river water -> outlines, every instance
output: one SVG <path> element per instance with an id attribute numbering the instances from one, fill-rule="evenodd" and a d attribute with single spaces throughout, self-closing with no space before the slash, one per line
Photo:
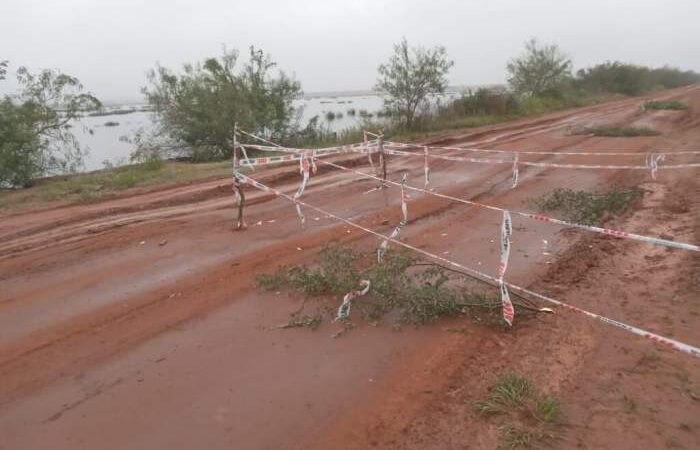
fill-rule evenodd
<path id="1" fill-rule="evenodd" d="M 131 154 L 134 149 L 133 138 L 138 131 L 147 131 L 153 128 L 154 115 L 150 112 L 138 111 L 127 114 L 116 114 L 92 117 L 85 117 L 73 124 L 73 132 L 82 148 L 87 150 L 83 171 L 90 171 L 128 163 Z M 361 125 L 361 111 L 375 116 L 383 107 L 383 98 L 378 95 L 330 95 L 295 100 L 294 105 L 297 110 L 300 125 L 304 126 L 315 116 L 319 116 L 319 123 L 326 125 L 334 132 Z M 448 93 L 440 98 L 441 104 L 455 99 L 456 93 Z M 111 110 L 132 108 L 140 109 L 145 105 L 131 105 L 127 106 L 112 106 Z M 336 117 L 329 121 L 327 117 L 328 113 L 333 113 Z"/>

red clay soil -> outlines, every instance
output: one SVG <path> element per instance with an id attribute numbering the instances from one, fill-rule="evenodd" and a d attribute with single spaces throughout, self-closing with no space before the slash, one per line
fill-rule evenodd
<path id="1" fill-rule="evenodd" d="M 389 319 L 372 328 L 353 317 L 357 328 L 333 340 L 340 325 L 326 322 L 317 329 L 279 329 L 304 300 L 296 293 L 259 292 L 254 276 L 274 271 L 281 264 L 311 263 L 321 246 L 334 240 L 372 251 L 378 240 L 309 210 L 302 229 L 289 202 L 248 190 L 247 232 L 232 232 L 234 212 L 230 178 L 160 189 L 136 190 L 103 202 L 0 214 L 0 449 L 154 449 L 165 448 L 308 449 L 451 449 L 499 447 L 500 421 L 476 415 L 472 403 L 488 396 L 488 386 L 501 374 L 512 369 L 530 378 L 538 389 L 560 400 L 564 415 L 551 438 L 531 444 L 553 448 L 700 448 L 700 361 L 563 309 L 529 319 L 517 317 L 513 329 L 475 325 L 467 318 L 443 320 L 427 327 L 394 329 Z M 516 218 L 508 280 L 578 306 L 695 345 L 700 345 L 700 259 L 695 253 L 617 239 Z M 521 168 L 519 187 L 510 190 L 511 166 L 432 161 L 432 180 L 436 191 L 517 210 L 533 210 L 531 199 L 559 187 L 598 190 L 615 185 L 643 187 L 645 194 L 625 215 L 606 220 L 610 226 L 644 234 L 700 243 L 700 182 L 696 169 L 660 171 L 656 181 L 646 172 Z M 639 156 L 605 159 L 611 163 L 643 164 L 646 153 L 700 148 L 700 87 L 694 86 L 652 96 L 685 100 L 691 110 L 642 112 L 640 97 L 435 138 L 432 144 L 475 145 L 506 150 L 623 151 Z M 401 233 L 401 240 L 488 273 L 496 272 L 500 214 L 420 194 L 409 199 L 409 224 Z M 345 172 L 325 170 L 311 178 L 305 201 L 386 234 L 399 219 L 399 196 L 396 188 L 369 192 L 376 184 Z M 619 139 L 570 134 L 572 128 L 605 124 L 650 125 L 662 132 L 661 136 Z M 391 157 L 388 176 L 396 181 L 407 172 L 410 184 L 423 185 L 421 159 Z M 293 193 L 299 181 L 292 166 L 260 170 L 252 176 Z M 522 155 L 520 160 L 597 163 L 597 158 Z M 668 157 L 666 163 L 695 161 L 698 157 Z"/>

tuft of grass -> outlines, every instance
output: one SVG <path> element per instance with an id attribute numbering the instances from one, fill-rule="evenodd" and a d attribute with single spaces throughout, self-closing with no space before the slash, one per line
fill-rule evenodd
<path id="1" fill-rule="evenodd" d="M 587 127 L 574 133 L 575 134 L 592 135 L 598 137 L 628 137 L 651 136 L 656 136 L 660 134 L 659 132 L 649 127 L 644 126 L 640 127 L 625 127 L 603 126 L 598 127 Z"/>
<path id="2" fill-rule="evenodd" d="M 591 225 L 597 223 L 606 213 L 618 215 L 624 212 L 630 204 L 640 197 L 643 191 L 638 188 L 627 189 L 617 188 L 601 193 L 596 193 L 585 191 L 559 188 L 534 200 L 535 205 L 543 212 L 557 212 L 564 220 Z"/>
<path id="3" fill-rule="evenodd" d="M 474 409 L 482 416 L 486 417 L 496 415 L 503 414 L 504 412 L 499 404 L 492 400 L 481 400 L 474 402 Z"/>
<path id="4" fill-rule="evenodd" d="M 500 445 L 503 448 L 512 448 L 510 449 L 525 447 L 529 447 L 533 441 L 539 440 L 543 437 L 542 433 L 533 430 L 525 427 L 519 427 L 511 423 L 506 423 L 499 427 L 499 431 L 501 432 Z"/>
<path id="5" fill-rule="evenodd" d="M 490 396 L 486 399 L 475 402 L 473 406 L 479 415 L 486 418 L 494 416 L 504 416 L 505 420 L 499 427 L 501 447 L 510 448 L 528 447 L 534 442 L 554 437 L 555 426 L 559 423 L 561 406 L 558 400 L 553 397 L 538 392 L 527 378 L 515 372 L 510 371 L 496 379 L 490 388 Z"/>
<path id="6" fill-rule="evenodd" d="M 550 424 L 555 422 L 558 420 L 560 413 L 560 404 L 558 400 L 550 396 L 545 395 L 538 398 L 535 402 L 533 413 L 536 419 L 537 419 L 544 423 Z"/>
<path id="7" fill-rule="evenodd" d="M 648 101 L 643 104 L 643 110 L 688 110 L 688 105 L 680 101 Z"/>
<path id="8" fill-rule="evenodd" d="M 509 372 L 497 380 L 492 387 L 493 394 L 492 398 L 498 403 L 507 407 L 514 407 L 522 405 L 525 399 L 529 397 L 532 391 L 532 387 L 528 379 L 514 372 Z"/>

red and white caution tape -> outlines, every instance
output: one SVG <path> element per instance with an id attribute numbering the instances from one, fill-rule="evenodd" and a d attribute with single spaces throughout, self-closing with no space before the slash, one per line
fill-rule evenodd
<path id="1" fill-rule="evenodd" d="M 257 166 L 273 164 L 277 163 L 293 161 L 300 160 L 302 156 L 296 155 L 281 155 L 275 156 L 253 158 L 249 158 L 241 161 L 241 162 L 250 166 Z"/>
<path id="2" fill-rule="evenodd" d="M 517 187 L 519 175 L 518 163 L 519 155 L 515 152 L 513 159 L 513 165 L 512 184 L 512 188 L 513 188 Z"/>
<path id="3" fill-rule="evenodd" d="M 250 169 L 254 171 L 255 170 L 252 164 L 250 164 L 250 162 L 245 146 L 241 145 L 239 145 L 244 157 L 244 159 L 243 161 L 247 163 Z"/>
<path id="4" fill-rule="evenodd" d="M 379 263 L 383 263 L 383 258 L 387 250 L 389 241 L 395 239 L 398 235 L 404 226 L 406 226 L 408 219 L 407 212 L 407 196 L 404 187 L 406 183 L 406 174 L 404 174 L 402 179 L 401 186 L 401 205 L 402 217 L 399 223 L 392 232 L 389 237 L 390 238 L 384 240 L 380 245 L 377 251 L 377 258 Z"/>
<path id="5" fill-rule="evenodd" d="M 301 197 L 308 183 L 310 175 L 310 172 L 316 173 L 317 168 L 314 159 L 314 151 L 310 150 L 302 154 L 300 161 L 300 173 L 302 176 L 302 182 L 294 196 L 294 199 L 297 200 Z M 302 227 L 305 223 L 305 217 L 301 210 L 301 206 L 297 201 L 295 205 Z"/>
<path id="6" fill-rule="evenodd" d="M 336 320 L 344 320 L 348 318 L 350 313 L 351 307 L 351 302 L 355 299 L 362 296 L 366 295 L 370 288 L 370 280 L 361 280 L 360 283 L 363 287 L 361 290 L 352 291 L 346 294 L 343 299 L 342 303 L 339 308 L 337 312 Z"/>
<path id="7" fill-rule="evenodd" d="M 510 211 L 514 214 L 524 217 L 540 221 L 581 229 L 614 237 L 641 241 L 656 245 L 693 251 L 700 251 L 700 246 L 696 245 L 672 240 L 640 235 L 624 231 L 571 222 L 550 217 L 546 215 L 515 211 Z M 405 189 L 411 190 L 462 203 L 482 208 L 502 212 L 506 209 L 430 191 L 426 189 L 404 184 Z M 382 180 L 382 178 L 334 163 L 319 158 L 319 162 L 339 169 L 355 173 L 367 178 L 374 179 L 389 185 L 401 186 L 401 183 L 389 180 Z M 400 153 L 415 156 L 421 156 L 415 153 L 405 152 Z M 651 168 L 647 165 L 638 167 L 647 170 Z M 668 168 L 674 166 L 657 166 L 657 168 Z M 279 151 L 287 151 L 281 147 L 277 147 Z M 512 163 L 512 161 L 500 161 L 496 161 Z M 385 150 L 388 153 L 393 152 Z"/>
<path id="8" fill-rule="evenodd" d="M 367 135 L 368 132 L 364 131 L 363 132 L 363 142 L 365 149 L 369 149 L 369 143 Z M 372 156 L 372 152 L 368 151 L 367 150 L 368 159 L 371 167 L 374 172 L 376 170 L 373 161 Z"/>
<path id="9" fill-rule="evenodd" d="M 557 163 L 545 162 L 519 161 L 520 165 L 536 167 L 541 167 L 571 169 L 591 169 L 614 170 L 649 170 L 652 168 L 652 172 L 655 173 L 656 169 L 653 169 L 649 161 L 644 165 L 615 165 L 581 164 Z M 512 159 L 477 158 L 435 154 L 430 154 L 431 158 L 451 161 L 481 163 L 482 164 L 512 164 Z M 657 169 L 681 169 L 700 167 L 700 163 L 682 163 L 657 167 Z M 403 156 L 421 156 L 416 153 L 394 149 L 390 148 L 383 150 L 388 154 Z"/>
<path id="10" fill-rule="evenodd" d="M 519 216 L 537 220 L 585 230 L 610 236 L 640 241 L 662 246 L 693 251 L 700 251 L 700 246 L 692 244 L 665 239 L 641 235 L 624 231 L 576 223 L 550 217 L 545 215 L 516 211 L 511 211 L 511 213 Z M 477 207 L 495 211 L 503 212 L 507 210 L 502 208 L 447 195 L 406 184 L 403 188 L 423 193 Z M 321 163 L 340 169 L 356 173 L 368 178 L 377 179 L 381 181 L 381 179 L 372 175 L 328 161 L 320 160 Z M 391 180 L 387 180 L 384 182 L 388 185 L 400 186 L 401 184 Z"/>
<path id="11" fill-rule="evenodd" d="M 635 152 L 575 152 L 553 151 L 517 151 L 518 154 L 529 155 L 575 156 L 604 156 L 639 157 L 640 154 Z M 470 147 L 440 146 L 430 146 L 430 148 L 436 150 L 459 151 L 512 154 L 513 150 L 484 149 L 482 148 Z M 387 145 L 403 148 L 412 148 L 425 146 L 422 144 L 414 144 L 394 142 L 387 142 Z M 678 155 L 699 155 L 700 151 L 691 150 L 693 151 L 664 151 L 663 154 Z"/>
<path id="12" fill-rule="evenodd" d="M 329 212 L 323 209 L 295 199 L 288 195 L 267 186 L 241 173 L 235 173 L 236 177 L 243 182 L 266 192 L 271 192 L 280 197 L 295 203 L 300 203 L 304 206 L 317 212 L 382 239 L 389 239 L 391 242 L 432 259 L 461 270 L 483 280 L 499 286 L 498 279 L 492 276 L 447 259 L 401 241 L 389 237 Z M 643 337 L 665 346 L 691 355 L 700 358 L 700 348 L 641 329 L 610 318 L 593 313 L 563 302 L 510 283 L 504 282 L 504 286 L 516 291 L 532 296 L 539 299 L 598 320 L 604 323 Z"/>
<path id="13" fill-rule="evenodd" d="M 511 327 L 514 317 L 514 308 L 509 295 L 508 290 L 504 282 L 504 278 L 507 268 L 510 254 L 512 230 L 512 220 L 508 211 L 504 211 L 502 221 L 500 241 L 500 261 L 498 273 L 498 277 L 499 289 L 501 294 L 503 317 L 507 324 Z"/>

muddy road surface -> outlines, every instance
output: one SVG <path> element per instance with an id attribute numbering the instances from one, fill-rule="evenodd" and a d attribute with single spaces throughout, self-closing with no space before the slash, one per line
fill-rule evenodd
<path id="1" fill-rule="evenodd" d="M 552 448 L 700 448 L 700 360 L 565 310 L 516 321 L 513 329 L 475 324 L 467 318 L 444 319 L 425 327 L 393 327 L 389 320 L 372 327 L 355 318 L 356 328 L 334 339 L 341 326 L 327 320 L 315 330 L 281 327 L 304 300 L 298 293 L 259 291 L 254 278 L 285 264 L 311 263 L 322 246 L 330 242 L 348 243 L 368 252 L 377 247 L 377 239 L 313 211 L 305 211 L 308 223 L 301 228 L 293 204 L 247 187 L 247 231 L 233 232 L 234 205 L 230 178 L 162 188 L 132 190 L 101 202 L 0 213 L 0 449 L 364 449 L 368 448 L 431 449 L 497 448 L 504 424 L 476 414 L 472 404 L 488 395 L 488 386 L 505 371 L 518 371 L 560 402 L 564 414 L 553 435 L 530 445 Z M 598 235 L 516 217 L 508 281 L 695 346 L 700 345 L 700 259 L 696 253 Z M 647 171 L 581 170 L 521 166 L 519 186 L 511 190 L 511 166 L 432 160 L 431 187 L 438 192 L 515 210 L 536 211 L 532 199 L 558 188 L 601 190 L 615 186 L 639 186 L 645 193 L 624 215 L 606 219 L 609 227 L 697 244 L 700 240 L 700 179 L 697 169 L 661 170 L 654 181 Z M 642 111 L 643 98 L 628 99 L 495 126 L 449 133 L 424 143 L 516 151 L 619 152 L 631 154 L 604 158 L 608 164 L 644 164 L 647 153 L 700 150 L 700 85 L 653 95 L 686 101 L 689 111 Z M 409 222 L 399 235 L 403 241 L 486 273 L 496 274 L 501 214 L 422 194 L 410 195 Z M 303 196 L 304 201 L 387 235 L 400 217 L 398 188 L 373 190 L 377 182 L 320 165 Z M 615 139 L 573 134 L 577 128 L 611 124 L 655 127 L 660 136 Z M 257 170 L 252 176 L 285 192 L 294 193 L 300 180 L 295 165 Z M 423 186 L 422 158 L 390 157 L 387 177 L 398 182 L 405 172 L 411 185 Z M 600 156 L 522 155 L 522 161 L 598 164 Z M 370 170 L 365 158 L 337 157 L 360 170 Z M 697 162 L 700 155 L 668 156 L 665 163 Z M 465 155 L 456 149 L 442 154 Z"/>

